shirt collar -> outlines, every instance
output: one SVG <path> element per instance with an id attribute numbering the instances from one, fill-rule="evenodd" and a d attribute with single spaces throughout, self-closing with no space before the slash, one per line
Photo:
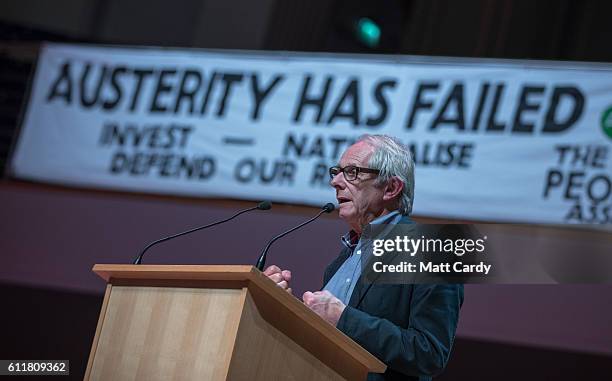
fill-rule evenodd
<path id="1" fill-rule="evenodd" d="M 360 239 L 360 235 L 353 230 L 351 230 L 341 237 L 341 241 L 344 246 L 352 250 L 356 247 Z M 370 224 L 386 224 L 401 219 L 401 215 L 398 209 L 379 217 L 373 220 Z"/>

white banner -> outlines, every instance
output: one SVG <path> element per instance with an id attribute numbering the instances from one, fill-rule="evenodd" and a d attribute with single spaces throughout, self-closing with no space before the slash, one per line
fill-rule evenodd
<path id="1" fill-rule="evenodd" d="M 327 171 L 356 137 L 365 133 L 394 135 L 412 148 L 416 164 L 416 184 L 414 214 L 475 220 L 556 223 L 612 224 L 612 66 L 509 61 L 478 61 L 330 55 L 314 55 L 219 52 L 48 44 L 42 47 L 19 139 L 10 165 L 14 176 L 26 179 L 79 186 L 180 195 L 279 201 L 320 206 L 335 199 Z"/>

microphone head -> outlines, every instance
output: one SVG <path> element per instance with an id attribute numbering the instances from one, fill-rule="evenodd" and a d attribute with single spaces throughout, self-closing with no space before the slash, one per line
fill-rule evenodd
<path id="1" fill-rule="evenodd" d="M 261 202 L 257 205 L 257 209 L 262 210 L 267 210 L 271 209 L 272 205 L 272 204 L 270 201 L 266 200 Z"/>
<path id="2" fill-rule="evenodd" d="M 330 203 L 328 203 L 324 205 L 322 209 L 327 213 L 331 213 L 335 208 L 334 204 Z"/>

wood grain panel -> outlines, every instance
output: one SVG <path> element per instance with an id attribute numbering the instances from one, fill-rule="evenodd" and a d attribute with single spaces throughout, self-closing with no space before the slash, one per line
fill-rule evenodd
<path id="1" fill-rule="evenodd" d="M 227 379 L 232 381 L 253 380 L 343 380 L 345 379 L 287 336 L 279 331 L 261 316 L 252 297 L 247 294 L 234 351 L 230 365 L 230 370 Z M 354 379 L 364 380 L 366 373 L 364 371 Z"/>
<path id="2" fill-rule="evenodd" d="M 183 380 L 187 379 L 222 380 L 226 378 L 246 289 L 210 289 L 113 286 L 91 372 L 91 380 Z"/>
<path id="3" fill-rule="evenodd" d="M 111 284 L 107 284 L 105 293 L 96 329 L 90 353 L 84 378 L 87 381 L 90 377 L 90 376 L 94 358 L 97 350 L 100 337 L 100 335 L 106 314 L 112 286 Z"/>

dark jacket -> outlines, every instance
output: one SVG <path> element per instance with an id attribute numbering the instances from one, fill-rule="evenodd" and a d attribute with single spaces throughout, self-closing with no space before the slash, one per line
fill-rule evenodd
<path id="1" fill-rule="evenodd" d="M 368 380 L 428 380 L 442 372 L 448 361 L 455 335 L 460 310 L 464 296 L 463 284 L 367 284 L 360 279 L 354 290 L 349 303 L 338 321 L 337 328 L 343 332 L 387 365 L 388 369 L 384 374 L 368 374 Z M 352 252 L 346 247 L 340 254 L 326 269 L 324 275 L 324 285 L 327 283 Z"/>

